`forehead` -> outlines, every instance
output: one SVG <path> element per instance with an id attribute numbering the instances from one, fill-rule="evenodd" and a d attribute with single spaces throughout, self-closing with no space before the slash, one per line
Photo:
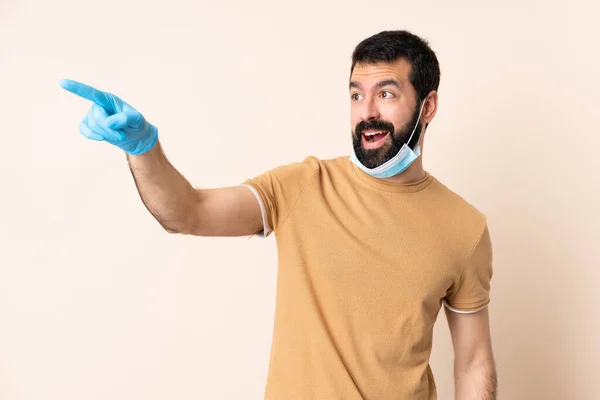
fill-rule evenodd
<path id="1" fill-rule="evenodd" d="M 358 82 L 362 84 L 368 84 L 375 83 L 383 79 L 392 78 L 397 80 L 405 84 L 409 84 L 410 80 L 410 74 L 412 69 L 409 61 L 404 58 L 401 58 L 393 62 L 389 63 L 380 62 L 376 63 L 357 63 L 354 68 L 351 78 L 351 81 Z"/>

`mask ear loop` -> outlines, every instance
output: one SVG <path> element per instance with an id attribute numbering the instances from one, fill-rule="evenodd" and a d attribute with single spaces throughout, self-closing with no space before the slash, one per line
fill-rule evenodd
<path id="1" fill-rule="evenodd" d="M 420 121 L 420 120 L 424 106 L 427 100 L 427 98 L 423 100 L 419 114 L 418 119 L 409 138 L 406 142 L 405 144 L 408 146 L 408 145 L 412 139 L 413 136 Z"/>

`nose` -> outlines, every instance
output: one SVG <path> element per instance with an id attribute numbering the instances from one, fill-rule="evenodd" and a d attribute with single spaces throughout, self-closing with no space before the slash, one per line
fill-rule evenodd
<path id="1" fill-rule="evenodd" d="M 363 102 L 363 106 L 361 110 L 360 116 L 362 121 L 366 121 L 374 119 L 380 119 L 380 114 L 376 103 L 373 98 L 368 98 Z"/>

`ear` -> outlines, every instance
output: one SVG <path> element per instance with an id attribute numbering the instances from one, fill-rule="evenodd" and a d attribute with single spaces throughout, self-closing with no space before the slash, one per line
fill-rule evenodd
<path id="1" fill-rule="evenodd" d="M 436 114 L 438 105 L 438 95 L 436 90 L 432 90 L 428 95 L 425 101 L 425 105 L 423 107 L 422 118 L 423 124 L 429 124 L 433 119 Z"/>

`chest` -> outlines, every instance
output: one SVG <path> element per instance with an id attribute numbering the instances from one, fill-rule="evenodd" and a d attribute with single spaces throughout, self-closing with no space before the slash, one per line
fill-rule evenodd
<path id="1" fill-rule="evenodd" d="M 395 202 L 388 199 L 370 198 L 362 202 L 355 199 L 351 202 L 339 197 L 323 197 L 297 204 L 297 212 L 291 215 L 286 227 L 286 235 L 293 237 L 289 249 L 283 249 L 294 258 L 317 290 L 330 293 L 342 302 L 353 301 L 368 310 L 379 309 L 383 306 L 419 312 L 424 309 L 435 310 L 460 271 L 459 261 L 451 243 L 445 235 L 444 227 L 435 210 L 430 209 L 417 201 L 405 200 Z"/>

